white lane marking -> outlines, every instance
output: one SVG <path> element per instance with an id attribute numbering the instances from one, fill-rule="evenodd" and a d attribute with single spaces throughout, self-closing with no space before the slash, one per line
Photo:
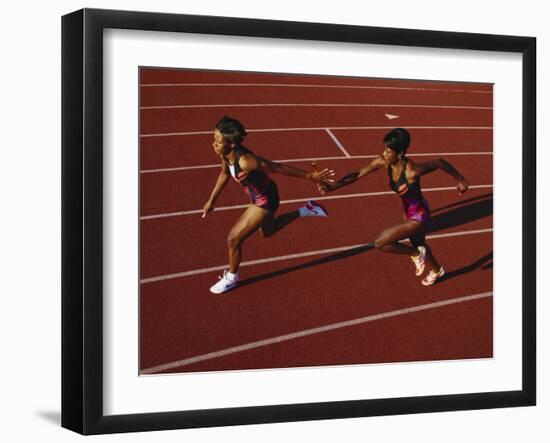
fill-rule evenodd
<path id="1" fill-rule="evenodd" d="M 454 130 L 492 130 L 493 126 L 413 126 L 407 125 L 407 129 Z M 247 129 L 247 133 L 254 132 L 282 132 L 305 131 L 323 131 L 327 129 L 326 127 L 301 127 L 299 128 L 279 128 L 257 129 Z M 207 131 L 178 132 L 164 133 L 141 134 L 140 138 L 175 136 L 179 136 L 213 134 L 212 129 Z M 359 126 L 349 127 L 333 127 L 327 128 L 333 130 L 368 130 L 393 129 L 395 126 Z"/>
<path id="2" fill-rule="evenodd" d="M 140 87 L 272 87 L 313 88 L 355 89 L 371 89 L 392 90 L 433 91 L 456 92 L 465 92 L 472 93 L 493 94 L 492 90 L 476 90 L 454 89 L 419 87 L 376 86 L 354 85 L 334 85 L 312 84 L 294 84 L 272 83 L 164 83 L 166 84 L 158 83 L 150 84 L 141 84 Z"/>
<path id="3" fill-rule="evenodd" d="M 494 296 L 492 292 L 485 292 L 472 295 L 455 298 L 401 309 L 367 316 L 346 321 L 325 325 L 288 334 L 278 336 L 212 352 L 152 367 L 140 371 L 141 375 L 152 374 L 163 371 L 225 356 L 257 348 L 272 345 L 291 340 L 353 326 L 361 325 L 370 322 L 423 311 L 450 305 L 477 300 Z"/>
<path id="4" fill-rule="evenodd" d="M 307 201 L 312 199 L 318 201 L 350 198 L 367 197 L 385 195 L 393 195 L 394 191 L 380 191 L 378 192 L 360 193 L 352 194 L 306 197 L 305 198 L 284 200 L 279 203 L 281 204 L 298 203 Z M 203 214 L 203 209 L 195 209 L 197 210 L 192 210 L 157 214 L 145 216 L 141 216 L 139 220 L 149 220 L 161 218 L 199 214 Z M 213 212 L 220 211 L 224 211 L 247 208 L 250 204 L 216 207 Z M 437 187 L 421 189 L 424 192 L 430 192 L 456 190 L 458 189 L 455 187 Z M 493 185 L 485 184 L 487 185 L 473 185 L 469 186 L 469 189 L 488 189 L 493 188 Z"/>
<path id="5" fill-rule="evenodd" d="M 240 267 L 244 267 L 267 263 L 319 255 L 336 253 L 357 248 L 373 248 L 372 243 L 364 243 L 362 244 L 350 245 L 342 247 L 333 248 L 299 253 L 241 262 Z M 141 279 L 139 283 L 144 284 L 173 279 L 208 273 L 227 269 L 227 264 L 218 266 L 193 270 L 182 272 L 158 276 Z M 482 229 L 466 231 L 453 232 L 441 234 L 433 234 L 426 237 L 428 239 L 435 239 L 487 233 L 493 231 L 492 227 L 486 229 Z"/>
<path id="6" fill-rule="evenodd" d="M 244 103 L 238 104 L 204 104 L 170 105 L 142 106 L 141 110 L 181 109 L 212 108 L 224 108 L 247 107 L 356 107 L 379 108 L 389 107 L 392 108 L 430 108 L 439 109 L 492 110 L 494 107 L 481 106 L 447 105 L 433 105 L 411 104 L 382 104 L 360 103 L 283 103 L 267 103 L 263 104 L 259 103 L 248 104 Z M 396 118 L 399 116 L 392 116 Z"/>
<path id="7" fill-rule="evenodd" d="M 351 155 L 347 157 L 336 156 L 332 157 L 315 157 L 309 158 L 281 159 L 275 160 L 273 161 L 283 163 L 292 162 L 304 162 L 334 160 L 342 160 L 369 159 L 379 157 L 378 153 L 377 155 Z M 425 153 L 412 153 L 406 155 L 409 157 L 418 157 L 441 156 L 458 156 L 481 155 L 493 155 L 493 151 L 472 151 L 468 152 L 447 152 Z M 139 172 L 143 174 L 152 173 L 168 172 L 214 168 L 220 168 L 220 163 L 215 164 L 190 166 L 174 167 L 170 168 L 148 169 L 142 170 Z"/>
<path id="8" fill-rule="evenodd" d="M 391 120 L 399 118 L 399 116 L 397 115 L 387 114 L 383 114 L 390 120 Z"/>
<path id="9" fill-rule="evenodd" d="M 345 156 L 346 157 L 350 157 L 350 155 L 347 151 L 343 145 L 338 139 L 330 130 L 331 129 L 326 129 L 326 131 L 328 134 Z"/>

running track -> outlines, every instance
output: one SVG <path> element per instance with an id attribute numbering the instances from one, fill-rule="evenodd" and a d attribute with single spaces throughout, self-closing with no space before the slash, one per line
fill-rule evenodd
<path id="1" fill-rule="evenodd" d="M 141 374 L 475 358 L 492 358 L 492 235 L 493 153 L 492 144 L 493 98 L 491 85 L 198 71 L 142 69 L 141 74 L 140 148 L 141 164 L 141 219 L 140 364 Z M 275 175 L 282 201 L 279 213 L 294 210 L 304 201 L 312 197 L 322 202 L 330 213 L 329 219 L 299 219 L 268 240 L 255 233 L 244 245 L 240 288 L 216 297 L 207 291 L 227 264 L 225 241 L 229 229 L 248 203 L 243 191 L 231 180 L 217 202 L 217 209 L 202 220 L 200 211 L 211 191 L 220 168 L 211 147 L 212 127 L 225 114 L 240 118 L 250 131 L 245 144 L 260 155 L 307 169 L 313 159 L 336 170 L 338 177 L 366 163 L 381 151 L 381 138 L 390 129 L 399 125 L 409 129 L 413 140 L 409 154 L 415 162 L 443 155 L 469 179 L 471 190 L 459 198 L 452 179 L 440 171 L 423 178 L 422 187 L 434 213 L 429 235 L 431 245 L 447 272 L 446 278 L 429 289 L 421 285 L 408 258 L 377 252 L 369 244 L 383 228 L 401 221 L 402 211 L 398 199 L 388 191 L 386 172 L 380 171 L 354 185 L 322 198 L 311 183 Z"/>

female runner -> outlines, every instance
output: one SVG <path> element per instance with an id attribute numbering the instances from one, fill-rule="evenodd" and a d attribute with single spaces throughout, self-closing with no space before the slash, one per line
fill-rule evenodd
<path id="1" fill-rule="evenodd" d="M 260 229 L 264 237 L 269 237 L 297 218 L 308 216 L 317 216 L 326 217 L 328 214 L 322 206 L 314 201 L 309 201 L 297 210 L 276 217 L 275 213 L 279 205 L 279 197 L 276 184 L 266 173 L 279 173 L 289 176 L 310 180 L 319 184 L 330 184 L 334 171 L 327 169 L 320 171 L 307 172 L 297 168 L 275 162 L 255 155 L 241 144 L 246 134 L 245 127 L 237 120 L 227 116 L 219 120 L 215 127 L 213 148 L 221 160 L 221 170 L 211 195 L 203 209 L 203 218 L 214 209 L 215 202 L 231 175 L 244 189 L 252 202 L 231 229 L 227 239 L 229 254 L 229 271 L 225 271 L 217 283 L 210 288 L 211 292 L 218 294 L 228 291 L 237 285 L 239 280 L 238 272 L 241 259 L 241 251 L 244 240 L 257 230 Z"/>
<path id="2" fill-rule="evenodd" d="M 360 170 L 349 173 L 334 183 L 326 183 L 318 185 L 322 195 L 353 183 L 378 169 L 387 168 L 390 188 L 400 196 L 404 211 L 404 221 L 383 231 L 374 241 L 374 246 L 378 249 L 386 252 L 409 255 L 416 267 L 416 275 L 421 276 L 424 272 L 426 261 L 430 268 L 429 274 L 422 280 L 422 284 L 426 286 L 432 285 L 446 273 L 442 266 L 438 263 L 426 241 L 425 226 L 430 217 L 429 203 L 423 198 L 420 183 L 420 177 L 436 170 L 440 169 L 450 175 L 457 180 L 457 188 L 460 195 L 468 189 L 469 185 L 466 179 L 447 161 L 441 158 L 423 163 L 415 163 L 405 156 L 410 143 L 410 134 L 404 128 L 396 128 L 386 134 L 383 140 L 385 148 L 382 154 Z M 398 242 L 409 237 L 412 246 Z"/>

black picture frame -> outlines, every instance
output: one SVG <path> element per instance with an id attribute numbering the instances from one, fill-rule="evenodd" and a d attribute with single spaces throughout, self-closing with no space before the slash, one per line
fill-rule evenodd
<path id="1" fill-rule="evenodd" d="M 525 37 L 370 27 L 221 17 L 85 9 L 63 16 L 62 21 L 62 427 L 84 434 L 96 434 L 295 421 L 524 406 L 535 405 L 536 397 L 536 38 Z M 103 273 L 103 152 L 102 148 L 103 126 L 103 31 L 107 28 L 305 40 L 507 52 L 522 54 L 522 192 L 523 252 L 522 275 L 522 389 L 515 391 L 466 393 L 462 394 L 262 406 L 106 416 L 103 410 L 103 300 L 102 295 Z"/>

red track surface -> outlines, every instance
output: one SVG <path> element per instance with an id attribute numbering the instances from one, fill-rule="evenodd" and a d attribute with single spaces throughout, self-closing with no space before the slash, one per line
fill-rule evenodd
<path id="1" fill-rule="evenodd" d="M 216 164 L 216 158 L 212 156 L 212 134 L 201 134 L 197 135 L 185 135 L 154 138 L 141 138 L 141 152 L 142 170 Z M 251 132 L 247 138 L 247 144 L 259 151 L 259 155 L 272 155 L 274 160 L 316 157 L 342 156 L 342 152 L 337 147 L 325 130 L 308 131 Z M 411 154 L 439 152 L 467 152 L 492 151 L 492 131 L 472 129 L 468 130 L 442 129 L 414 129 L 410 131 L 415 141 L 415 149 Z M 381 141 L 388 129 L 375 129 L 373 130 L 332 130 L 333 134 L 341 141 L 350 155 L 379 154 Z"/>
<path id="2" fill-rule="evenodd" d="M 328 128 L 356 126 L 361 126 L 368 122 L 370 126 L 387 126 L 388 120 L 378 108 L 351 108 L 342 105 L 341 107 L 303 108 L 273 108 L 267 107 L 260 112 L 255 108 L 234 108 L 231 113 L 241 121 L 250 122 L 248 126 L 251 130 L 262 129 L 267 126 L 277 128 L 315 128 L 319 127 Z M 230 108 L 192 108 L 190 109 L 152 109 L 142 114 L 141 127 L 143 135 L 211 130 L 212 122 L 216 122 L 222 114 L 227 113 Z M 486 110 L 474 109 L 437 109 L 437 118 L 435 122 L 433 116 L 423 109 L 388 107 L 384 109 L 391 114 L 399 113 L 403 126 L 488 126 L 492 126 L 492 113 Z"/>
<path id="3" fill-rule="evenodd" d="M 492 85 L 357 79 L 348 78 L 142 69 L 141 106 L 222 105 L 218 107 L 141 109 L 142 136 L 141 141 L 141 334 L 141 368 L 145 373 L 200 371 L 492 357 L 492 296 L 443 306 L 272 343 L 269 339 L 351 320 L 492 291 L 492 230 L 492 139 Z M 411 158 L 419 162 L 427 158 L 416 154 L 460 154 L 446 157 L 475 185 L 486 185 L 458 198 L 456 190 L 428 190 L 455 186 L 451 178 L 440 171 L 423 178 L 422 185 L 433 212 L 429 235 L 442 236 L 428 241 L 447 272 L 446 279 L 426 289 L 414 275 L 410 259 L 365 248 L 350 251 L 348 247 L 371 242 L 381 230 L 402 220 L 400 201 L 393 195 L 352 195 L 388 191 L 387 175 L 381 171 L 335 194 L 323 202 L 331 217 L 297 220 L 268 240 L 256 233 L 244 243 L 244 261 L 272 259 L 276 261 L 241 267 L 241 287 L 217 297 L 207 291 L 220 272 L 203 269 L 227 265 L 226 235 L 244 209 L 232 207 L 247 204 L 247 198 L 235 183 L 229 183 L 217 203 L 218 209 L 202 220 L 199 212 L 210 193 L 218 174 L 217 159 L 211 148 L 212 134 L 185 134 L 211 130 L 218 118 L 226 113 L 241 119 L 251 131 L 245 144 L 259 155 L 276 160 L 294 160 L 290 164 L 307 169 L 312 158 L 320 159 L 320 165 L 336 169 L 339 177 L 371 160 L 354 157 L 380 154 L 382 136 L 393 126 L 412 127 Z M 275 175 L 283 201 L 319 198 L 312 183 Z M 468 108 L 357 107 L 279 106 L 232 107 L 227 104 L 303 104 L 363 104 L 463 106 Z M 268 340 L 265 345 L 189 363 L 183 360 L 260 341 Z M 279 213 L 297 209 L 299 202 L 282 203 Z M 156 281 L 158 277 L 192 271 L 193 275 Z M 330 129 L 346 151 L 341 150 L 325 129 Z M 308 253 L 313 255 L 282 259 L 276 257 Z M 274 131 L 283 128 L 317 128 L 308 130 Z M 344 252 L 314 252 L 343 247 Z M 400 116 L 395 120 L 387 120 L 386 113 Z"/>

